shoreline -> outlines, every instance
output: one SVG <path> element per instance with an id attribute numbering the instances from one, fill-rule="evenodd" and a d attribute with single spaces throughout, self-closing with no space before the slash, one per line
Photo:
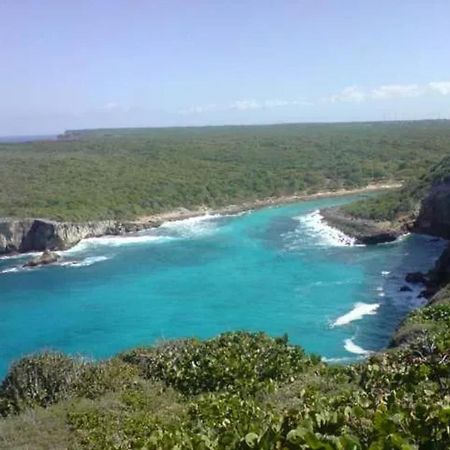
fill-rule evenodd
<path id="1" fill-rule="evenodd" d="M 389 183 L 385 182 L 383 183 L 375 183 L 362 187 L 350 189 L 342 189 L 330 191 L 321 191 L 311 194 L 307 194 L 301 193 L 276 197 L 271 197 L 249 201 L 245 201 L 239 204 L 225 206 L 217 208 L 209 208 L 205 206 L 190 210 L 182 207 L 166 212 L 142 216 L 128 223 L 143 226 L 143 229 L 157 227 L 161 225 L 165 222 L 177 221 L 212 214 L 235 214 L 263 208 L 267 207 L 325 198 L 343 197 L 348 195 L 375 192 L 393 189 L 402 187 L 402 183 L 398 182 Z"/>
<path id="2" fill-rule="evenodd" d="M 0 257 L 4 259 L 11 257 L 49 250 L 54 251 L 62 251 L 69 250 L 85 239 L 109 236 L 123 236 L 159 227 L 165 223 L 216 214 L 231 215 L 263 208 L 317 199 L 339 197 L 356 194 L 382 191 L 401 187 L 401 182 L 386 182 L 373 183 L 363 187 L 348 189 L 341 189 L 330 191 L 321 191 L 311 194 L 301 193 L 242 202 L 217 208 L 199 207 L 195 209 L 189 209 L 181 207 L 173 210 L 140 217 L 133 220 L 124 221 L 116 220 L 104 220 L 81 222 L 66 222 L 43 219 L 26 219 L 12 218 L 4 219 L 0 224 L 6 232 L 2 235 L 0 227 L 0 241 L 7 250 L 6 244 L 12 235 L 16 239 L 7 251 L 0 251 Z M 24 241 L 28 244 L 24 247 Z"/>

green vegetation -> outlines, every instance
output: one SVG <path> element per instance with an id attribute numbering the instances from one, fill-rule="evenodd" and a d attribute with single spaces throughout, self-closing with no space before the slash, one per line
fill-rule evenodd
<path id="1" fill-rule="evenodd" d="M 450 444 L 450 364 L 448 360 L 450 345 L 450 302 L 446 300 L 415 313 L 408 320 L 415 323 L 429 323 L 422 334 L 405 347 L 373 356 L 363 363 L 347 366 L 331 366 L 289 344 L 286 337 L 274 339 L 260 333 L 228 333 L 207 341 L 189 340 L 168 342 L 155 347 L 143 348 L 124 353 L 107 362 L 93 363 L 49 353 L 24 359 L 13 365 L 0 390 L 0 411 L 6 417 L 0 420 L 0 448 L 105 449 L 280 449 L 447 449 Z"/>
<path id="2" fill-rule="evenodd" d="M 374 181 L 407 179 L 437 162 L 450 150 L 450 128 L 447 121 L 344 124 L 312 124 L 236 127 L 97 130 L 67 133 L 62 140 L 55 142 L 38 142 L 23 144 L 0 144 L 0 217 L 40 217 L 71 220 L 114 218 L 124 219 L 182 207 L 210 206 L 218 207 L 243 201 L 296 193 L 305 193 L 363 186 Z"/>
<path id="3" fill-rule="evenodd" d="M 387 192 L 376 197 L 371 198 L 352 203 L 342 208 L 346 213 L 352 216 L 365 219 L 394 221 L 408 216 L 414 213 L 418 208 L 425 194 L 429 190 L 432 185 L 449 180 L 450 178 L 450 157 L 447 156 L 420 177 L 411 179 L 405 186 L 395 191 Z"/>

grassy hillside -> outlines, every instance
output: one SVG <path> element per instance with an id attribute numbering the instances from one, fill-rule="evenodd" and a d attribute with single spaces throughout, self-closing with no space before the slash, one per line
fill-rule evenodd
<path id="1" fill-rule="evenodd" d="M 229 333 L 207 341 L 192 340 L 169 342 L 156 347 L 136 349 L 105 362 L 93 363 L 49 353 L 20 360 L 11 369 L 0 390 L 0 411 L 5 417 L 0 420 L 0 449 L 146 449 L 150 450 L 189 449 L 290 449 L 448 449 L 450 445 L 450 366 L 448 358 L 450 348 L 449 301 L 420 311 L 411 317 L 410 322 L 422 324 L 423 332 L 408 347 L 373 356 L 365 362 L 349 366 L 329 366 L 313 356 L 306 355 L 299 347 L 289 345 L 286 338 L 272 339 L 263 334 Z"/>
<path id="2" fill-rule="evenodd" d="M 58 219 L 77 220 L 109 218 L 128 218 L 175 208 L 205 205 L 213 207 L 270 196 L 361 186 L 375 180 L 406 179 L 426 169 L 450 150 L 450 127 L 448 121 L 423 121 L 418 122 L 339 124 L 282 125 L 273 126 L 98 130 L 67 133 L 62 141 L 19 144 L 0 144 L 0 216 L 35 216 Z"/>

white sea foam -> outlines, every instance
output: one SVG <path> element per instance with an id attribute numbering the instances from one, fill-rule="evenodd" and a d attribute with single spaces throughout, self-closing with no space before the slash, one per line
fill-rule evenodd
<path id="1" fill-rule="evenodd" d="M 89 266 L 98 262 L 104 261 L 110 259 L 109 257 L 105 256 L 91 256 L 93 257 L 88 257 L 80 261 L 64 261 L 59 264 L 61 266 L 76 267 L 80 267 Z"/>
<path id="2" fill-rule="evenodd" d="M 337 357 L 333 358 L 321 357 L 321 360 L 327 363 L 332 363 L 330 364 L 337 363 L 345 363 L 354 361 L 354 357 L 350 357 L 350 356 L 348 357 Z"/>
<path id="3" fill-rule="evenodd" d="M 16 273 L 22 270 L 24 268 L 18 267 L 9 267 L 11 268 L 7 268 L 0 271 L 1 274 L 10 273 Z"/>
<path id="4" fill-rule="evenodd" d="M 216 228 L 216 224 L 213 220 L 224 216 L 217 214 L 213 215 L 207 214 L 201 216 L 185 219 L 166 222 L 161 225 L 158 230 L 165 232 L 176 237 L 186 238 L 190 238 L 208 235 L 214 232 Z"/>
<path id="5" fill-rule="evenodd" d="M 346 339 L 344 342 L 344 348 L 350 353 L 356 354 L 359 355 L 368 355 L 372 353 L 373 352 L 364 349 L 354 343 L 352 339 Z"/>
<path id="6" fill-rule="evenodd" d="M 355 239 L 345 234 L 339 230 L 328 225 L 324 220 L 319 210 L 315 210 L 314 212 L 304 215 L 299 216 L 295 218 L 300 222 L 301 226 L 298 232 L 302 233 L 306 233 L 314 239 L 317 245 L 334 246 L 351 246 L 355 245 Z"/>
<path id="7" fill-rule="evenodd" d="M 221 215 L 207 215 L 180 220 L 165 222 L 155 230 L 148 230 L 132 234 L 106 236 L 84 239 L 72 248 L 61 253 L 68 255 L 74 254 L 95 248 L 106 246 L 107 247 L 112 247 L 132 245 L 153 244 L 166 242 L 175 239 L 181 239 L 196 237 L 210 234 L 215 231 L 216 226 L 212 219 L 219 217 L 224 217 Z"/>
<path id="8" fill-rule="evenodd" d="M 26 253 L 18 253 L 10 255 L 8 254 L 0 256 L 0 260 L 11 260 L 25 258 L 29 257 L 28 258 L 37 256 L 41 254 L 41 252 L 30 252 Z"/>
<path id="9" fill-rule="evenodd" d="M 169 236 L 160 236 L 144 234 L 134 234 L 136 235 L 112 236 L 105 236 L 101 237 L 84 239 L 72 248 L 60 253 L 67 255 L 84 251 L 89 249 L 107 246 L 108 247 L 113 247 L 129 245 L 162 242 L 171 239 Z"/>
<path id="10" fill-rule="evenodd" d="M 362 319 L 366 315 L 375 315 L 378 308 L 379 308 L 380 304 L 374 303 L 376 304 L 356 303 L 351 311 L 337 318 L 335 322 L 331 325 L 332 327 L 345 325 L 353 321 Z"/>

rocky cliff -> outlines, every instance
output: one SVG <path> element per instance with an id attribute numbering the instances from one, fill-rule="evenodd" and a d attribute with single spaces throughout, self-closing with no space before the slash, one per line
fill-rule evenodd
<path id="1" fill-rule="evenodd" d="M 109 234 L 119 234 L 123 228 L 120 224 L 110 221 L 79 223 L 58 222 L 40 219 L 26 219 L 22 220 L 8 219 L 0 219 L 0 254 L 5 254 L 19 252 L 42 251 L 47 250 L 63 250 L 69 248 L 79 242 L 81 239 Z"/>
<path id="2" fill-rule="evenodd" d="M 450 239 L 450 181 L 445 181 L 440 183 L 433 185 L 431 189 L 422 202 L 420 211 L 413 226 L 413 231 L 436 236 L 446 239 Z"/>

